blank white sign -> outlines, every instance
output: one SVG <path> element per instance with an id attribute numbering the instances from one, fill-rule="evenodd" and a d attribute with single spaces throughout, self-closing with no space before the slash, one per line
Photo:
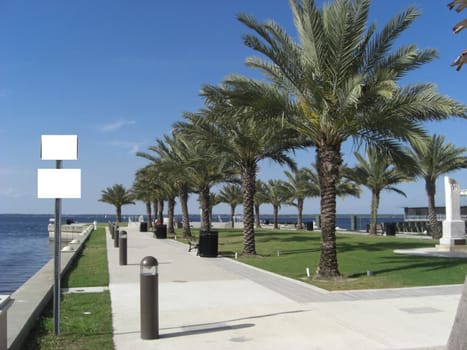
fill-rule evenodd
<path id="1" fill-rule="evenodd" d="M 78 135 L 41 135 L 41 160 L 78 160 Z"/>
<path id="2" fill-rule="evenodd" d="M 38 198 L 81 198 L 81 169 L 38 169 Z"/>

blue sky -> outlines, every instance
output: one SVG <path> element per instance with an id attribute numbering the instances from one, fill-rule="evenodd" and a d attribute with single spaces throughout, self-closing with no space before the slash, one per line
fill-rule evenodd
<path id="1" fill-rule="evenodd" d="M 64 161 L 64 168 L 82 168 L 82 198 L 63 200 L 63 213 L 68 214 L 93 213 L 113 213 L 114 207 L 98 201 L 102 190 L 119 182 L 128 188 L 132 185 L 135 170 L 146 165 L 146 160 L 135 156 L 135 151 L 144 151 L 158 139 L 170 131 L 172 123 L 181 119 L 182 112 L 194 112 L 203 105 L 198 93 L 203 84 L 219 84 L 226 75 L 238 73 L 258 78 L 258 72 L 245 67 L 244 59 L 255 53 L 243 45 L 241 36 L 249 30 L 236 20 L 236 14 L 243 12 L 250 13 L 260 20 L 274 19 L 290 33 L 295 33 L 287 0 L 181 0 L 177 1 L 129 0 L 73 1 L 51 0 L 31 1 L 17 0 L 0 2 L 0 213 L 53 213 L 53 200 L 37 199 L 37 168 L 54 168 L 54 162 L 40 160 L 40 134 L 78 134 L 79 140 L 79 161 Z M 467 31 L 454 36 L 451 27 L 467 15 L 448 10 L 446 1 L 412 1 L 424 14 L 401 36 L 400 43 L 415 43 L 422 48 L 432 47 L 439 50 L 439 59 L 408 75 L 404 82 L 432 82 L 438 85 L 439 91 L 465 103 L 467 99 L 467 66 L 460 73 L 448 66 L 460 52 L 467 47 Z M 407 194 L 407 198 L 387 192 L 382 194 L 380 213 L 401 213 L 404 206 L 425 206 L 426 199 L 423 182 L 417 182 L 399 186 Z M 451 120 L 427 125 L 428 131 L 446 135 L 447 141 L 465 148 L 465 120 Z M 407 6 L 407 1 L 373 0 L 371 18 L 380 28 L 388 19 Z M 370 194 L 365 190 L 360 199 L 350 198 L 338 201 L 338 213 L 369 213 Z M 260 179 L 284 178 L 282 168 L 267 161 L 261 164 Z M 309 166 L 314 160 L 314 149 L 297 153 L 296 160 L 300 166 Z M 319 212 L 319 199 L 311 198 L 306 201 L 305 212 L 311 214 Z M 144 214 L 143 203 L 123 207 L 124 214 Z M 467 170 L 451 174 L 467 189 Z M 441 178 L 438 184 L 437 204 L 444 205 L 444 190 Z M 352 149 L 348 144 L 344 150 L 345 162 L 352 163 Z M 189 205 L 193 214 L 198 212 L 196 198 L 193 194 Z M 215 213 L 228 213 L 227 206 L 220 205 L 215 208 Z M 294 207 L 283 207 L 281 213 L 295 213 Z M 262 213 L 272 213 L 272 208 L 265 204 Z"/>

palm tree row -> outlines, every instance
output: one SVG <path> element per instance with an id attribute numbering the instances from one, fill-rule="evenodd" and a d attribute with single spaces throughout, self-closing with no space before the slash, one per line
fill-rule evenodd
<path id="1" fill-rule="evenodd" d="M 438 177 L 449 172 L 467 167 L 467 157 L 463 156 L 467 149 L 456 147 L 449 143 L 444 143 L 444 136 L 434 135 L 420 144 L 415 144 L 405 149 L 410 158 L 410 162 L 402 167 L 391 163 L 391 159 L 377 149 L 370 147 L 366 148 L 366 157 L 356 152 L 357 165 L 353 168 L 345 167 L 341 169 L 342 178 L 337 188 L 337 193 L 341 196 L 351 195 L 359 197 L 361 191 L 359 185 L 367 187 L 372 193 L 371 207 L 370 234 L 376 235 L 377 213 L 382 189 L 392 191 L 405 196 L 405 193 L 393 186 L 403 182 L 414 181 L 418 176 L 424 179 L 428 201 L 430 233 L 435 240 L 441 237 L 440 227 L 437 222 L 434 199 L 436 192 L 435 184 Z M 291 172 L 286 170 L 284 172 L 288 181 L 271 179 L 266 183 L 256 179 L 256 189 L 254 202 L 256 218 L 256 227 L 261 227 L 259 209 L 260 204 L 270 203 L 273 207 L 274 228 L 278 229 L 278 214 L 282 204 L 291 205 L 297 207 L 297 229 L 303 229 L 303 206 L 306 198 L 319 197 L 320 193 L 317 173 L 310 168 L 300 168 Z M 154 211 L 159 219 L 162 217 L 163 203 L 162 198 L 166 198 L 168 203 L 169 232 L 174 233 L 174 209 L 177 190 L 173 183 L 163 178 L 157 178 L 160 174 L 153 164 L 137 171 L 134 185 L 130 192 L 121 185 L 116 185 L 103 191 L 101 200 L 115 205 L 118 213 L 117 218 L 121 217 L 121 205 L 134 204 L 133 199 L 144 201 L 150 228 L 152 223 L 151 202 L 155 202 Z M 236 183 L 229 183 L 220 190 L 219 194 L 209 193 L 209 211 L 212 212 L 212 207 L 220 203 L 227 203 L 230 207 L 231 228 L 234 227 L 235 208 L 242 203 L 241 186 Z M 222 168 L 217 177 L 223 181 L 228 181 L 222 175 Z M 142 153 L 140 155 L 148 158 L 148 154 Z M 199 197 L 206 198 L 206 194 Z"/>
<path id="2" fill-rule="evenodd" d="M 404 142 L 426 137 L 423 122 L 429 120 L 440 120 L 453 116 L 465 116 L 465 106 L 445 96 L 438 94 L 432 84 L 413 84 L 401 86 L 400 81 L 407 73 L 436 58 L 436 51 L 432 49 L 419 49 L 414 45 L 408 45 L 393 49 L 394 43 L 403 31 L 409 27 L 420 14 L 413 6 L 393 17 L 378 34 L 375 25 L 367 25 L 370 5 L 370 0 L 337 0 L 319 9 L 313 0 L 291 0 L 290 4 L 298 37 L 297 41 L 274 21 L 259 22 L 249 15 L 240 15 L 238 19 L 254 32 L 243 37 L 245 44 L 262 56 L 247 58 L 247 64 L 263 72 L 270 83 L 266 84 L 249 79 L 230 79 L 234 96 L 249 106 L 253 106 L 263 111 L 265 118 L 282 120 L 286 124 L 314 143 L 321 195 L 321 256 L 316 272 L 317 277 L 330 278 L 339 276 L 335 236 L 337 183 L 340 177 L 339 170 L 343 162 L 341 149 L 344 142 L 351 139 L 358 144 L 365 143 L 381 149 L 399 163 L 405 158 L 402 151 Z M 235 93 L 236 88 L 242 88 L 243 94 Z"/>
<path id="3" fill-rule="evenodd" d="M 397 164 L 405 174 L 418 174 L 413 161 L 405 149 L 408 144 L 423 145 L 427 137 L 423 122 L 441 120 L 454 116 L 466 118 L 466 106 L 438 93 L 434 84 L 422 83 L 402 85 L 400 80 L 410 72 L 436 58 L 437 54 L 435 49 L 419 49 L 413 44 L 394 47 L 396 41 L 421 13 L 412 6 L 390 19 L 378 33 L 376 24 L 367 24 L 371 0 L 336 0 L 318 8 L 314 0 L 289 0 L 297 35 L 290 35 L 272 19 L 262 23 L 245 13 L 237 17 L 251 32 L 244 36 L 244 43 L 259 55 L 247 59 L 245 64 L 265 74 L 263 81 L 236 75 L 229 76 L 219 85 L 204 85 L 201 90 L 205 107 L 194 113 L 185 113 L 182 122 L 175 123 L 171 135 L 157 141 L 155 146 L 148 148 L 152 152 L 137 154 L 151 160 L 153 172 L 160 173 L 159 178 L 172 183 L 178 190 L 182 207 L 184 234 L 190 235 L 187 212 L 185 208 L 188 192 L 198 192 L 202 209 L 202 229 L 209 229 L 209 189 L 215 183 L 240 177 L 244 220 L 244 255 L 256 255 L 254 228 L 255 206 L 263 200 L 256 195 L 256 178 L 260 160 L 269 159 L 296 171 L 293 150 L 314 147 L 317 157 L 309 162 L 316 164 L 317 173 L 315 193 L 319 192 L 321 223 L 321 253 L 316 273 L 317 278 L 332 278 L 340 275 L 336 247 L 336 199 L 341 185 L 353 188 L 357 194 L 359 189 L 345 177 L 342 149 L 344 142 L 351 140 L 358 146 L 363 144 L 374 153 L 367 153 L 369 163 L 381 155 L 390 160 L 389 164 Z M 405 180 L 404 176 L 391 173 L 391 168 L 381 166 L 379 170 L 383 177 L 395 175 L 393 180 L 383 183 L 371 182 L 369 178 L 362 180 L 378 193 L 381 189 Z M 296 204 L 299 208 L 305 195 L 300 187 L 289 177 L 289 186 L 294 187 Z M 359 162 L 361 169 L 365 166 L 363 158 Z M 355 172 L 353 179 L 360 179 Z"/>

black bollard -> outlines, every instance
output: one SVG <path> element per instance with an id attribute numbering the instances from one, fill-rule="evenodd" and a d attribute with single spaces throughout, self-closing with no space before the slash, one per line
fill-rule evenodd
<path id="1" fill-rule="evenodd" d="M 127 232 L 125 231 L 121 231 L 119 235 L 119 261 L 120 265 L 127 265 Z"/>
<path id="2" fill-rule="evenodd" d="M 145 256 L 140 263 L 140 311 L 141 333 L 141 339 L 159 339 L 159 328 L 158 285 L 158 262 L 153 256 Z"/>
<path id="3" fill-rule="evenodd" d="M 114 247 L 118 247 L 117 248 L 119 247 L 119 233 L 118 226 L 116 230 L 115 229 L 114 240 Z"/>

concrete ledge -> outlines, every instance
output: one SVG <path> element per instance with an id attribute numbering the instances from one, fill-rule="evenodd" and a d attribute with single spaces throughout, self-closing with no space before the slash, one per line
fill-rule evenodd
<path id="1" fill-rule="evenodd" d="M 7 313 L 8 309 L 11 305 L 11 300 L 9 295 L 0 295 L 0 350 L 6 350 L 7 348 Z"/>
<path id="2" fill-rule="evenodd" d="M 37 321 L 44 309 L 50 301 L 53 293 L 54 273 L 54 260 L 52 259 L 42 267 L 38 272 L 27 281 L 11 295 L 13 303 L 8 312 L 8 320 L 7 341 L 9 350 L 19 350 Z M 72 252 L 61 252 L 61 273 L 62 277 L 67 272 L 79 255 L 92 230 L 86 226 L 80 244 L 76 246 L 76 250 Z"/>

